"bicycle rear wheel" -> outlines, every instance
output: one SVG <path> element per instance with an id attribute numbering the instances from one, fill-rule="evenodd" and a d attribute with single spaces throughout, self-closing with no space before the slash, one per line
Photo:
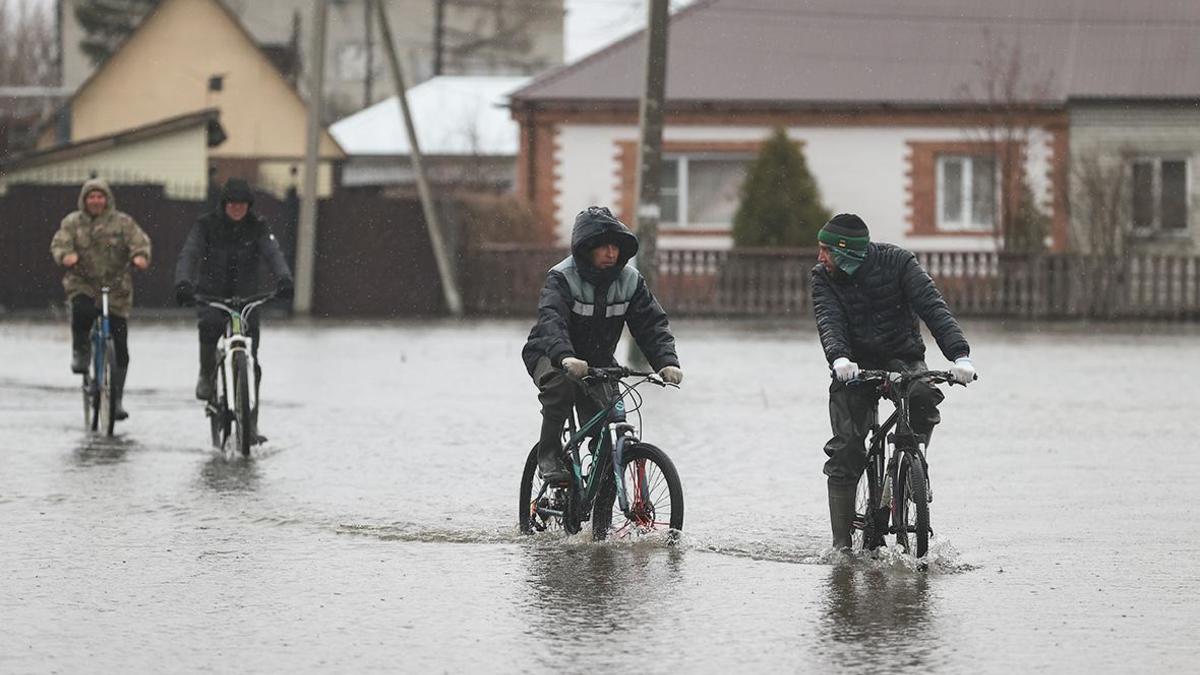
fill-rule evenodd
<path id="1" fill-rule="evenodd" d="M 930 529 L 929 524 L 929 506 L 925 471 L 919 456 L 915 452 L 907 451 L 902 454 L 898 467 L 894 497 L 896 503 L 894 516 L 897 544 L 907 552 L 919 558 L 927 553 Z"/>
<path id="2" fill-rule="evenodd" d="M 249 456 L 254 437 L 249 394 L 250 388 L 250 377 L 246 354 L 240 352 L 233 354 L 234 404 L 234 420 L 236 428 L 236 449 L 245 457 Z"/>
<path id="3" fill-rule="evenodd" d="M 572 534 L 579 531 L 579 521 L 569 487 L 565 486 L 546 485 L 539 475 L 537 467 L 537 455 L 538 445 L 534 444 L 527 458 L 521 480 L 519 499 L 518 522 L 520 531 L 525 534 L 550 531 Z"/>
<path id="4" fill-rule="evenodd" d="M 683 525 L 684 509 L 682 485 L 676 468 L 665 452 L 655 446 L 639 442 L 624 449 L 622 471 L 628 502 L 628 512 L 623 512 L 617 499 L 617 485 L 612 475 L 605 477 L 595 504 L 593 514 L 593 536 L 597 541 L 611 538 L 624 540 L 648 537 L 662 537 L 669 545 L 676 541 Z"/>
<path id="5" fill-rule="evenodd" d="M 105 339 L 102 374 L 98 394 L 98 399 L 99 430 L 107 436 L 113 436 L 115 423 L 115 401 L 112 390 L 113 374 L 115 367 L 115 349 L 113 339 Z"/>

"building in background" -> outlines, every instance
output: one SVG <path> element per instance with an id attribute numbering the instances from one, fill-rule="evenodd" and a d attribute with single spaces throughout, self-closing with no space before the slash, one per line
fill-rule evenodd
<path id="1" fill-rule="evenodd" d="M 431 182 L 436 189 L 448 192 L 508 193 L 513 189 L 519 130 L 507 109 L 507 94 L 529 82 L 529 77 L 439 76 L 408 89 L 408 101 Z M 415 178 L 412 172 L 409 143 L 402 121 L 398 99 L 393 96 L 333 124 L 329 131 L 348 155 L 342 169 L 341 183 L 344 187 L 382 189 L 391 195 L 416 195 Z"/>
<path id="2" fill-rule="evenodd" d="M 563 63 L 563 0 L 385 0 L 384 4 L 410 83 L 416 84 L 437 75 L 531 75 Z M 325 85 L 327 123 L 393 95 L 393 91 L 376 22 L 368 0 L 330 0 L 328 9 Z M 289 79 L 305 94 L 313 0 L 221 0 Z M 58 0 L 62 19 L 63 85 L 73 88 L 85 81 L 96 65 L 80 46 L 87 33 L 77 18 L 76 6 L 96 0 Z M 209 46 L 220 50 L 218 42 Z"/>
<path id="3" fill-rule="evenodd" d="M 302 172 L 307 113 L 303 98 L 220 0 L 163 0 L 103 65 L 90 74 L 39 135 L 38 150 L 121 134 L 208 109 L 218 109 L 226 140 L 208 152 L 208 179 L 219 182 L 236 175 L 279 194 L 304 185 Z M 325 132 L 320 146 L 319 189 L 323 196 L 333 190 L 336 163 L 345 157 L 335 141 Z"/>
<path id="4" fill-rule="evenodd" d="M 1070 148 L 1079 140 L 1069 127 L 1087 117 L 1092 140 L 1103 132 L 1109 149 L 1130 143 L 1146 150 L 1127 167 L 1150 192 L 1130 190 L 1126 202 L 1139 198 L 1144 230 L 1172 228 L 1171 241 L 1199 242 L 1196 114 L 1200 83 L 1194 35 L 1200 20 L 1200 3 L 1149 3 L 1134 8 L 1113 0 L 1068 5 L 982 0 L 884 6 L 867 1 L 714 0 L 690 6 L 671 17 L 660 244 L 677 248 L 727 248 L 745 166 L 774 127 L 783 127 L 801 146 L 829 209 L 861 214 L 877 238 L 921 250 L 996 250 L 998 223 L 1022 189 L 1045 220 L 1050 246 L 1061 251 L 1070 244 Z M 512 113 L 521 126 L 517 189 L 566 242 L 573 214 L 587 203 L 611 204 L 632 221 L 636 194 L 638 100 L 642 87 L 645 36 L 639 32 L 577 62 L 543 75 L 512 95 Z M 1068 100 L 1099 97 L 1110 108 L 1107 117 L 1094 105 L 1069 107 Z M 1154 213 L 1183 214 L 1168 222 Z"/>

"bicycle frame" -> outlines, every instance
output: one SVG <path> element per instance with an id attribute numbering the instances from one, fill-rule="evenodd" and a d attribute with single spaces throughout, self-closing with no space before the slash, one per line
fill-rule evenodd
<path id="1" fill-rule="evenodd" d="M 267 294 L 262 296 L 256 296 L 239 309 L 229 306 L 238 304 L 238 299 L 220 300 L 198 296 L 198 300 L 209 306 L 226 312 L 227 318 L 224 335 L 218 340 L 217 350 L 221 360 L 222 380 L 225 384 L 233 382 L 233 366 L 235 353 L 245 354 L 249 373 L 253 373 L 256 364 L 253 353 L 253 338 L 246 334 L 246 327 L 250 316 L 257 307 L 270 300 L 275 294 Z M 249 401 L 251 409 L 257 406 L 257 387 L 251 386 L 249 390 Z M 227 393 L 224 400 L 228 400 Z"/>

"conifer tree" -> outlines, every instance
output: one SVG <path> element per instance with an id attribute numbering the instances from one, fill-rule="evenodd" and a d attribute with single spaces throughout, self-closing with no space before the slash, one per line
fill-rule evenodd
<path id="1" fill-rule="evenodd" d="M 734 245 L 738 247 L 811 247 L 816 245 L 817 232 L 832 214 L 822 205 L 817 183 L 809 171 L 800 147 L 789 139 L 785 130 L 779 127 L 762 147 L 758 156 L 751 165 L 740 191 L 741 202 L 734 218 L 733 233 Z"/>

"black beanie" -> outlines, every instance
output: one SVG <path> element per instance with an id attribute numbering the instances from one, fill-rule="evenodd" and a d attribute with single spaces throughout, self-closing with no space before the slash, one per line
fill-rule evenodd
<path id="1" fill-rule="evenodd" d="M 253 206 L 254 198 L 254 194 L 249 184 L 246 180 L 238 178 L 229 178 L 222 189 L 221 200 L 222 204 L 230 202 L 243 202 Z"/>
<path id="2" fill-rule="evenodd" d="M 865 250 L 869 241 L 869 231 L 865 223 L 858 215 L 843 213 L 835 215 L 821 229 L 818 236 L 819 241 L 828 245 L 850 250 Z"/>

